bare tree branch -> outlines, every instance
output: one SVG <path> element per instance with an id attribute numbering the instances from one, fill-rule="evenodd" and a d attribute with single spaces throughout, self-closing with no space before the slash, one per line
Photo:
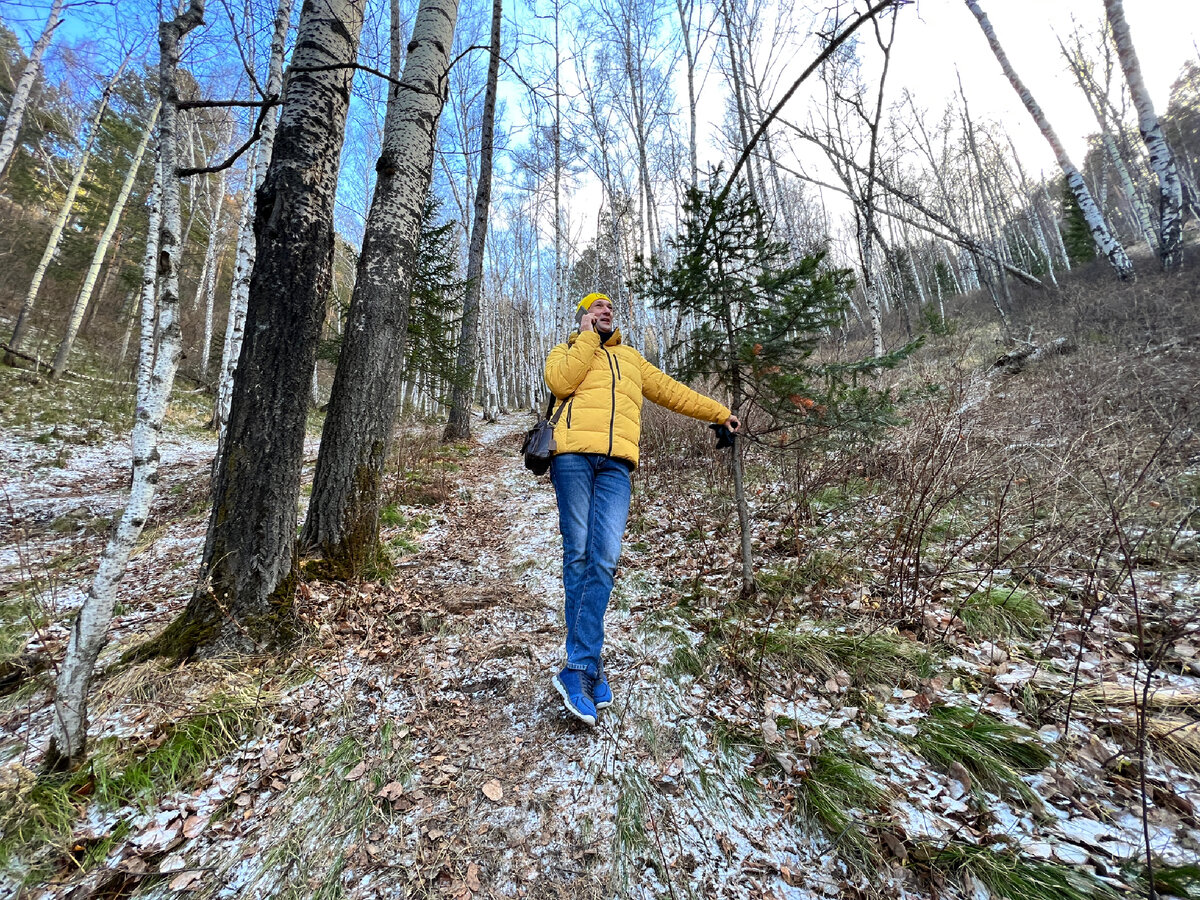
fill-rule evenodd
<path id="1" fill-rule="evenodd" d="M 205 174 L 220 172 L 232 166 L 260 137 L 262 125 L 269 110 L 280 102 L 280 97 L 276 94 L 262 101 L 260 111 L 255 123 L 254 129 L 248 140 L 222 163 L 218 165 L 204 167 L 176 168 L 176 177 L 183 178 Z"/>
<path id="2" fill-rule="evenodd" d="M 803 82 L 823 63 L 862 25 L 890 6 L 898 9 L 912 0 L 880 0 L 851 23 L 839 34 L 831 39 L 826 47 L 800 75 L 789 89 L 763 119 L 758 128 L 747 144 L 734 167 L 715 205 L 719 205 L 726 197 L 737 176 L 768 127 L 775 119 Z"/>
<path id="3" fill-rule="evenodd" d="M 177 105 L 177 109 L 182 110 L 209 108 L 247 107 L 253 108 L 271 105 L 271 100 L 212 100 L 199 99 L 180 101 Z"/>

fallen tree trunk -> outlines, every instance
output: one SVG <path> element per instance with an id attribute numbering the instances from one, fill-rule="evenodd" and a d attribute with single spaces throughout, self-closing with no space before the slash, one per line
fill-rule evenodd
<path id="1" fill-rule="evenodd" d="M 1050 356 L 1063 355 L 1073 352 L 1077 347 L 1069 338 L 1059 337 L 1049 343 L 1039 346 L 1028 342 L 1000 356 L 993 364 L 990 375 L 1016 374 L 1024 370 L 1027 366 Z"/>

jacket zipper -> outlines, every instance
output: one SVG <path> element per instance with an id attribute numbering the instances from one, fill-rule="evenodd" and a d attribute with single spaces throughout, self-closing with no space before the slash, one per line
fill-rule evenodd
<path id="1" fill-rule="evenodd" d="M 605 353 L 609 363 L 612 378 L 611 395 L 611 406 L 610 425 L 608 455 L 612 456 L 615 422 L 615 390 L 618 377 L 614 368 L 613 357 L 606 348 Z"/>

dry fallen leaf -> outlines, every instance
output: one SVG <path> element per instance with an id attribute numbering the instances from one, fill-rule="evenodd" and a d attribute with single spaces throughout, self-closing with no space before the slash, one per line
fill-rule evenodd
<path id="1" fill-rule="evenodd" d="M 886 831 L 880 833 L 884 842 L 893 855 L 902 862 L 908 860 L 908 851 L 904 842 L 894 835 Z"/>
<path id="2" fill-rule="evenodd" d="M 358 764 L 345 776 L 345 780 L 349 782 L 355 782 L 362 778 L 367 770 L 367 763 L 363 761 Z"/>
<path id="3" fill-rule="evenodd" d="M 201 874 L 198 870 L 191 870 L 180 873 L 170 881 L 169 888 L 174 891 L 195 890 L 200 888 Z"/>
<path id="4" fill-rule="evenodd" d="M 178 853 L 172 853 L 159 864 L 159 873 L 165 873 L 174 872 L 182 870 L 186 865 L 184 858 Z"/>
<path id="5" fill-rule="evenodd" d="M 397 781 L 393 781 L 384 786 L 378 793 L 376 797 L 389 801 L 394 801 L 400 798 L 404 791 L 403 785 Z"/>
<path id="6" fill-rule="evenodd" d="M 499 802 L 503 796 L 503 788 L 495 778 L 484 783 L 482 787 L 482 791 L 487 798 L 494 802 Z"/>
<path id="7" fill-rule="evenodd" d="M 776 721 L 772 715 L 762 721 L 761 727 L 764 740 L 767 744 L 771 744 L 776 743 L 779 739 L 778 729 Z"/>
<path id="8" fill-rule="evenodd" d="M 183 827 L 183 834 L 185 838 L 191 839 L 196 837 L 207 829 L 210 819 L 209 815 L 191 815 L 185 821 Z"/>
<path id="9" fill-rule="evenodd" d="M 465 878 L 466 885 L 472 893 L 481 891 L 481 884 L 479 876 L 480 872 L 478 865 L 472 862 L 468 867 Z"/>

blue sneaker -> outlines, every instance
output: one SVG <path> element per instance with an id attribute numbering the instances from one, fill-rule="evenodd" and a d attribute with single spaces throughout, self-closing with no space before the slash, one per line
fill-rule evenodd
<path id="1" fill-rule="evenodd" d="M 606 675 L 602 667 L 601 668 L 598 676 L 592 683 L 592 695 L 595 706 L 597 710 L 605 709 L 613 704 L 613 694 L 607 680 Z"/>
<path id="2" fill-rule="evenodd" d="M 586 673 L 564 667 L 564 669 L 553 677 L 553 685 L 562 697 L 566 708 L 570 713 L 588 725 L 595 726 L 597 713 L 596 706 L 588 689 L 588 680 Z"/>

